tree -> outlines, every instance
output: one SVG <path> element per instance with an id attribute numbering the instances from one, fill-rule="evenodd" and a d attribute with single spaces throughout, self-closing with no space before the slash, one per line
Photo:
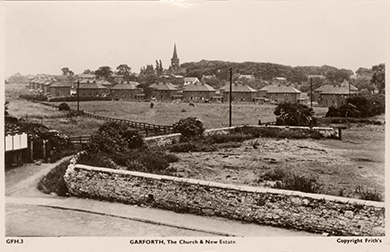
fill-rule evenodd
<path id="1" fill-rule="evenodd" d="M 162 62 L 163 61 L 159 60 L 160 61 L 156 60 L 156 72 L 157 76 L 161 76 L 163 72 L 163 69 Z"/>
<path id="2" fill-rule="evenodd" d="M 131 71 L 131 67 L 130 67 L 126 64 L 122 64 L 117 67 L 117 71 L 116 73 L 121 76 L 124 81 L 130 81 Z"/>
<path id="3" fill-rule="evenodd" d="M 372 76 L 373 72 L 372 73 L 372 69 L 369 69 L 361 67 L 359 69 L 355 71 L 355 74 L 359 76 Z"/>
<path id="4" fill-rule="evenodd" d="M 373 75 L 371 81 L 377 88 L 380 94 L 384 94 L 385 92 L 385 64 L 380 64 L 372 67 Z"/>
<path id="5" fill-rule="evenodd" d="M 99 78 L 103 78 L 107 80 L 108 81 L 113 81 L 112 78 L 112 76 L 113 72 L 109 66 L 103 66 L 99 67 L 99 69 L 95 71 L 95 75 Z"/>
<path id="6" fill-rule="evenodd" d="M 83 74 L 94 74 L 94 72 L 89 69 L 85 70 L 84 69 Z"/>
<path id="7" fill-rule="evenodd" d="M 69 76 L 69 71 L 70 71 L 68 67 L 65 67 L 60 70 L 64 73 L 62 74 L 67 76 L 68 74 Z"/>
<path id="8" fill-rule="evenodd" d="M 142 67 L 140 71 L 139 80 L 140 82 L 145 83 L 149 85 L 154 83 L 157 81 L 157 77 L 156 72 L 152 64 Z"/>
<path id="9" fill-rule="evenodd" d="M 274 113 L 277 117 L 276 124 L 279 125 L 303 126 L 316 126 L 316 121 L 314 117 L 314 112 L 313 108 L 306 106 L 308 105 L 287 102 L 279 103 L 275 109 Z"/>

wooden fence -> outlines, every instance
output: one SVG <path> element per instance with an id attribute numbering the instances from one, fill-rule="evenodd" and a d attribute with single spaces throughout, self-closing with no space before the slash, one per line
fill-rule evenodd
<path id="1" fill-rule="evenodd" d="M 146 136 L 153 136 L 160 135 L 169 134 L 173 132 L 173 126 L 169 125 L 163 125 L 153 124 L 141 122 L 137 122 L 129 120 L 123 119 L 113 118 L 97 115 L 90 113 L 82 111 L 78 112 L 82 116 L 99 120 L 103 120 L 109 122 L 115 122 L 127 124 L 131 127 L 137 129 L 138 129 L 140 134 Z M 56 105 L 43 102 L 41 102 L 41 104 L 52 107 L 58 108 L 58 106 Z M 73 113 L 77 113 L 77 110 L 70 109 Z"/>

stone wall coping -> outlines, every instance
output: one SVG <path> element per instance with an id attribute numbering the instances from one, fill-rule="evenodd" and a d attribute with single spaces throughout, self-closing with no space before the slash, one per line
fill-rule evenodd
<path id="1" fill-rule="evenodd" d="M 175 177 L 171 176 L 154 174 L 134 171 L 120 170 L 84 165 L 80 164 L 76 164 L 73 168 L 108 173 L 126 175 L 149 178 L 157 180 L 166 180 L 174 182 L 181 182 L 196 185 L 201 185 L 211 187 L 220 188 L 224 188 L 248 192 L 252 192 L 268 194 L 276 194 L 290 196 L 295 196 L 304 198 L 313 199 L 323 200 L 336 202 L 353 204 L 364 205 L 380 208 L 385 208 L 385 202 L 368 201 L 356 199 L 327 195 L 319 194 L 307 193 L 296 191 L 275 189 L 271 188 L 265 188 L 241 185 L 228 184 L 210 181 Z"/>
<path id="2" fill-rule="evenodd" d="M 181 134 L 179 133 L 173 133 L 175 134 L 170 134 L 157 136 L 147 137 L 145 139 L 146 141 L 156 139 L 164 138 L 168 138 L 172 137 L 181 136 Z"/>

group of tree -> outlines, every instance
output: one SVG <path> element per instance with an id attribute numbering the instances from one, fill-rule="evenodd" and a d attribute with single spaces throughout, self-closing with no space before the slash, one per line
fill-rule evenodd
<path id="1" fill-rule="evenodd" d="M 63 75 L 68 76 L 73 76 L 74 74 L 74 72 L 73 71 L 68 68 L 70 67 L 63 67 L 61 70 Z"/>
<path id="2" fill-rule="evenodd" d="M 362 96 L 364 95 L 349 97 L 343 105 L 338 107 L 330 107 L 325 117 L 343 117 L 364 118 L 371 117 L 385 113 L 385 95 L 381 94 L 375 94 L 377 95 L 372 95 Z"/>
<path id="3" fill-rule="evenodd" d="M 353 73 L 353 71 L 345 69 L 339 69 L 335 67 L 325 65 L 320 67 L 316 66 L 293 67 L 285 65 L 269 63 L 255 62 L 241 62 L 243 63 L 220 61 L 214 61 L 202 60 L 198 62 L 185 63 L 181 65 L 187 69 L 187 75 L 200 78 L 204 75 L 216 75 L 219 80 L 229 80 L 230 74 L 229 68 L 233 68 L 237 72 L 241 74 L 252 74 L 257 80 L 270 81 L 275 77 L 285 77 L 290 83 L 300 83 L 308 81 L 308 75 L 323 75 L 332 83 L 341 83 L 344 79 L 349 80 L 349 78 Z"/>
<path id="4" fill-rule="evenodd" d="M 240 76 L 237 74 L 254 75 L 254 80 L 240 80 L 254 88 L 259 89 L 272 82 L 273 77 L 284 77 L 297 88 L 303 92 L 309 92 L 311 88 L 315 89 L 323 85 L 330 84 L 330 85 L 339 84 L 346 80 L 357 87 L 361 92 L 369 94 L 374 92 L 376 88 L 380 93 L 384 93 L 385 89 L 385 64 L 374 65 L 371 69 L 361 67 L 356 72 L 356 78 L 349 78 L 353 75 L 353 71 L 346 69 L 339 69 L 335 67 L 325 65 L 321 66 L 301 66 L 293 67 L 279 64 L 255 62 L 245 62 L 239 63 L 235 62 L 202 60 L 198 62 L 191 62 L 182 64 L 181 67 L 186 68 L 188 77 L 196 77 L 200 80 L 206 75 L 215 77 L 207 80 L 208 84 L 216 88 L 223 86 L 230 80 L 230 68 L 234 69 L 235 76 Z M 87 69 L 83 73 L 95 74 L 97 78 L 102 78 L 111 82 L 115 82 L 114 74 L 126 81 L 137 81 L 148 86 L 157 81 L 160 76 L 165 72 L 161 60 L 156 60 L 155 65 L 149 64 L 141 68 L 138 77 L 131 72 L 131 68 L 126 64 L 121 64 L 117 67 L 115 72 L 108 66 L 102 66 L 94 71 Z M 67 67 L 62 68 L 63 75 L 72 76 L 74 73 Z M 320 75 L 324 78 L 315 78 L 311 80 L 307 77 L 311 75 Z"/>

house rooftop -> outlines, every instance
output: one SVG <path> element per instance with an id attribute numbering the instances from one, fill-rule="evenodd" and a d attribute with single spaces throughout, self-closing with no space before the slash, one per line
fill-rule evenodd
<path id="1" fill-rule="evenodd" d="M 150 88 L 152 88 L 156 90 L 177 90 L 177 86 L 172 84 L 168 82 L 158 82 L 160 83 L 155 83 L 150 86 Z"/>
<path id="2" fill-rule="evenodd" d="M 188 85 L 187 85 L 183 87 L 183 92 L 200 91 L 207 91 L 212 92 L 217 91 L 214 88 L 209 85 L 205 83 L 193 83 Z"/>
<path id="3" fill-rule="evenodd" d="M 302 92 L 298 90 L 291 86 L 279 85 L 269 85 L 260 89 L 260 91 L 266 91 L 268 93 L 300 93 Z"/>
<path id="4" fill-rule="evenodd" d="M 110 89 L 117 90 L 133 90 L 138 88 L 136 87 L 140 84 L 137 82 L 129 81 L 131 82 L 125 82 L 118 84 L 117 84 Z"/>
<path id="5" fill-rule="evenodd" d="M 232 92 L 248 92 L 253 93 L 251 92 L 256 92 L 258 91 L 248 86 L 238 82 L 234 82 L 232 86 Z M 220 89 L 224 92 L 229 92 L 230 90 L 230 84 L 228 84 L 223 87 Z"/>

